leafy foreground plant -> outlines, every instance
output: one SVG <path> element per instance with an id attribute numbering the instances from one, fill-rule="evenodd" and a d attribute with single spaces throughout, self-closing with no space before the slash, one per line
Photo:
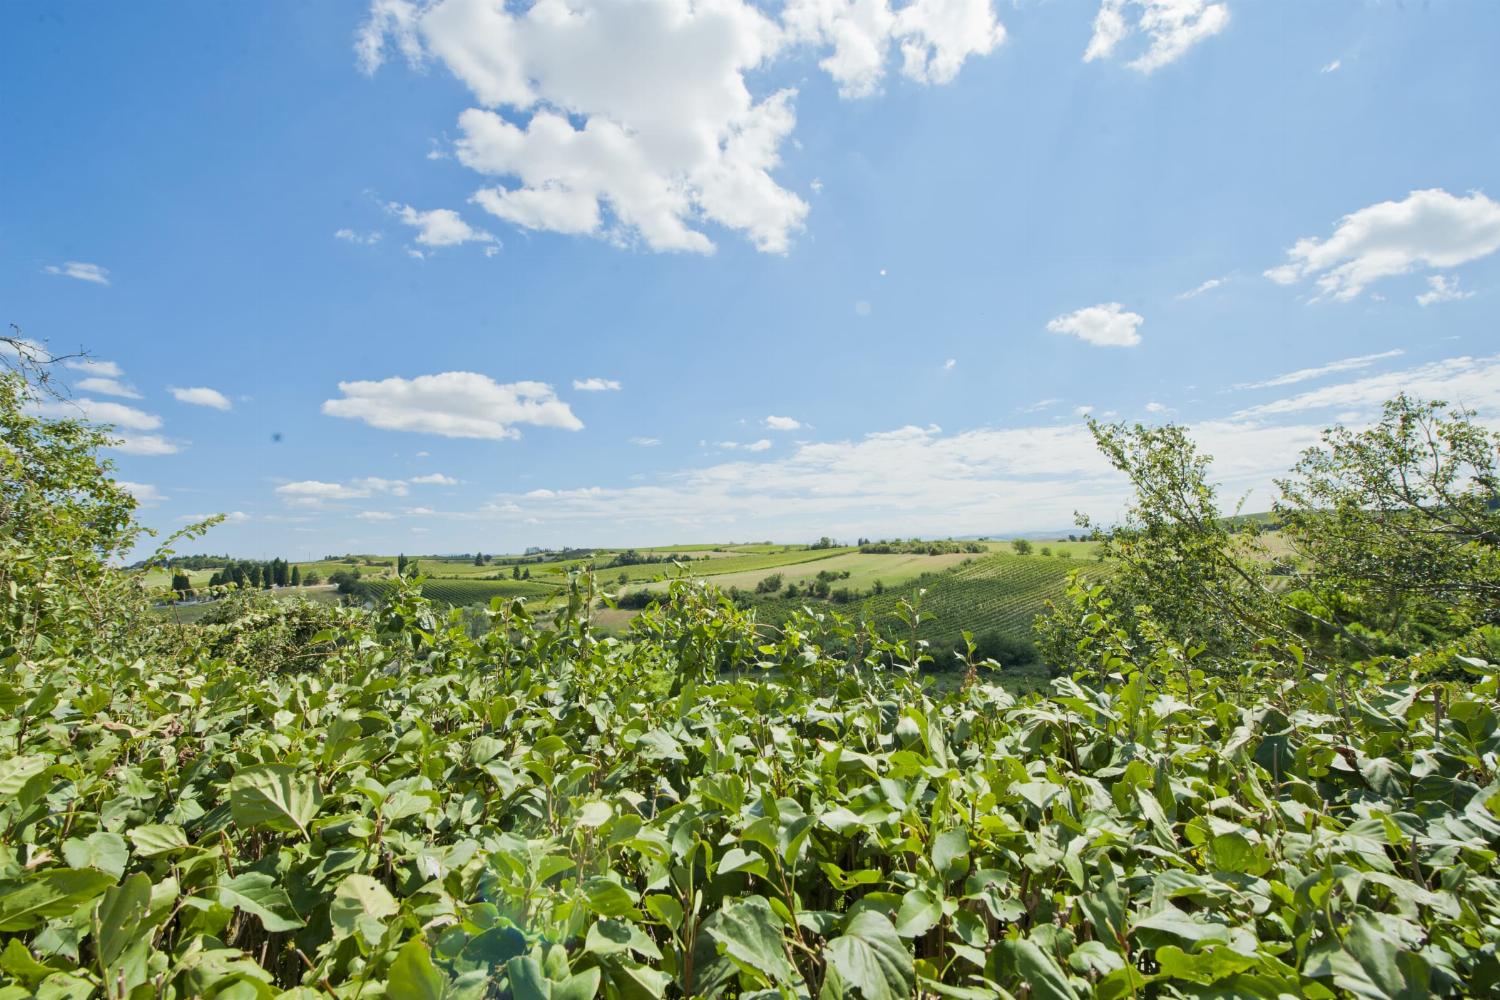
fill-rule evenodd
<path id="1" fill-rule="evenodd" d="M 189 643 L 170 657 L 9 658 L 0 782 L 2 996 L 267 996 L 520 997 L 803 995 L 868 997 L 1279 996 L 1486 994 L 1497 988 L 1500 889 L 1492 875 L 1500 831 L 1494 668 L 1475 661 L 1472 688 L 1369 677 L 1343 693 L 1317 673 L 1271 682 L 1254 694 L 1198 671 L 1175 672 L 1103 652 L 1110 676 L 1097 688 L 1060 680 L 1054 700 L 1021 703 L 983 683 L 936 703 L 905 672 L 872 669 L 863 661 L 913 653 L 873 639 L 853 662 L 824 657 L 805 619 L 768 645 L 729 604 L 681 585 L 669 606 L 647 613 L 631 642 L 597 638 L 579 617 L 541 630 L 518 602 L 478 641 L 411 591 L 378 615 L 337 608 L 302 662 L 232 663 Z"/>
<path id="2" fill-rule="evenodd" d="M 0 997 L 378 998 L 806 997 L 1361 996 L 1493 995 L 1500 987 L 1500 888 L 1493 875 L 1500 834 L 1496 667 L 1449 651 L 1321 673 L 1283 643 L 1272 660 L 1207 663 L 1167 641 L 1140 646 L 1099 590 L 1075 586 L 1072 605 L 1087 667 L 1045 699 L 1020 700 L 977 680 L 937 701 L 915 679 L 922 648 L 861 633 L 835 617 L 794 616 L 775 637 L 714 593 L 682 583 L 621 642 L 591 629 L 592 583 L 575 579 L 557 622 L 540 627 L 522 602 L 493 609 L 483 631 L 456 612 L 441 617 L 408 581 L 380 612 L 247 600 L 219 624 L 177 627 L 152 617 L 141 594 L 105 564 L 133 529 L 129 498 L 109 486 L 94 431 L 23 415 L 24 385 L 0 374 L 0 428 L 7 471 L 0 533 Z M 1468 670 L 1473 682 L 1427 681 L 1437 660 Z"/>

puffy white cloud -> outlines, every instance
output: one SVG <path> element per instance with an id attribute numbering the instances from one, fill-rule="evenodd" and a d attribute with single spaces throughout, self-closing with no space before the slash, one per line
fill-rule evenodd
<path id="1" fill-rule="evenodd" d="M 1176 60 L 1199 42 L 1220 32 L 1227 26 L 1230 17 L 1227 3 L 1211 3 L 1206 0 L 1103 0 L 1093 22 L 1093 32 L 1083 57 L 1085 62 L 1111 57 L 1121 42 L 1137 33 L 1144 35 L 1149 43 L 1145 51 L 1127 64 L 1131 68 L 1147 74 Z M 1133 12 L 1136 19 L 1132 25 L 1130 16 Z"/>
<path id="2" fill-rule="evenodd" d="M 110 285 L 108 269 L 96 264 L 84 262 L 69 261 L 61 265 L 46 265 L 44 269 L 45 273 L 63 276 L 101 285 Z"/>
<path id="3" fill-rule="evenodd" d="M 1261 381 L 1237 384 L 1233 388 L 1240 390 L 1268 388 L 1294 384 L 1331 374 L 1363 369 L 1379 361 L 1404 355 L 1404 351 L 1399 348 L 1379 353 L 1342 359 L 1318 366 L 1296 370 Z"/>
<path id="4" fill-rule="evenodd" d="M 1265 272 L 1265 276 L 1280 284 L 1292 284 L 1312 276 L 1322 297 L 1346 301 L 1356 298 L 1370 283 L 1421 269 L 1451 268 L 1500 250 L 1500 205 L 1478 191 L 1460 198 L 1440 188 L 1412 191 L 1404 200 L 1376 203 L 1341 218 L 1329 239 L 1301 238 L 1288 252 L 1288 262 Z"/>
<path id="5" fill-rule="evenodd" d="M 189 404 L 208 407 L 224 411 L 231 409 L 232 405 L 230 400 L 222 393 L 209 387 L 192 387 L 186 388 L 170 387 L 169 391 L 177 401 Z"/>
<path id="6" fill-rule="evenodd" d="M 120 480 L 116 480 L 116 485 L 132 495 L 141 506 L 146 507 L 154 506 L 170 498 L 161 494 L 155 485 Z"/>
<path id="7" fill-rule="evenodd" d="M 1094 407 L 1091 405 L 1081 405 L 1074 408 L 1073 414 L 1078 417 L 1086 417 L 1090 415 L 1094 412 Z"/>
<path id="8" fill-rule="evenodd" d="M 621 390 L 621 383 L 617 380 L 592 377 L 585 379 L 574 379 L 572 385 L 575 390 L 592 392 L 605 391 L 617 391 Z"/>
<path id="9" fill-rule="evenodd" d="M 470 372 L 449 372 L 412 378 L 393 377 L 378 381 L 339 382 L 343 398 L 324 401 L 323 414 L 359 420 L 379 429 L 418 432 L 458 438 L 502 439 L 519 437 L 518 424 L 578 430 L 584 426 L 548 384 L 530 381 L 501 384 L 482 374 Z"/>
<path id="10" fill-rule="evenodd" d="M 956 359 L 950 358 L 945 360 L 943 367 L 944 372 L 950 372 L 954 370 L 957 364 Z"/>
<path id="11" fill-rule="evenodd" d="M 409 493 L 407 481 L 388 479 L 378 477 L 363 477 L 351 481 L 351 488 L 361 491 L 363 495 L 369 495 L 375 493 L 387 493 L 403 497 Z"/>
<path id="12" fill-rule="evenodd" d="M 64 361 L 65 367 L 92 376 L 110 378 L 120 378 L 124 376 L 121 367 L 115 362 L 85 357 L 83 358 L 70 358 Z"/>
<path id="13" fill-rule="evenodd" d="M 435 485 L 448 486 L 457 485 L 459 481 L 455 478 L 439 473 L 432 473 L 410 478 L 409 483 L 416 485 Z"/>
<path id="14" fill-rule="evenodd" d="M 284 500 L 290 503 L 311 506 L 320 505 L 324 502 L 368 497 L 371 491 L 350 485 L 316 480 L 303 480 L 284 484 L 276 488 L 275 493 Z"/>
<path id="15" fill-rule="evenodd" d="M 509 5 L 500 0 L 375 0 L 355 45 L 361 64 L 371 72 L 382 63 L 391 44 L 415 64 L 434 57 L 466 84 L 481 106 L 461 113 L 455 154 L 464 165 L 500 181 L 475 193 L 474 203 L 521 228 L 600 236 L 622 244 L 641 243 L 656 251 L 712 252 L 714 244 L 704 227 L 717 225 L 739 233 L 764 252 L 784 252 L 803 225 L 809 206 L 772 177 L 795 121 L 792 89 L 754 95 L 746 78 L 798 49 L 832 50 L 824 64 L 849 97 L 874 92 L 892 52 L 899 48 L 902 74 L 922 83 L 946 83 L 968 57 L 989 52 L 1005 37 L 988 0 L 910 0 L 898 9 L 885 0 L 793 0 L 777 14 L 747 0 L 647 0 L 626 4 L 596 0 L 543 0 L 527 5 Z"/>
<path id="16" fill-rule="evenodd" d="M 1049 321 L 1046 328 L 1053 333 L 1070 334 L 1096 346 L 1127 347 L 1138 345 L 1141 341 L 1138 329 L 1145 319 L 1139 314 L 1128 311 L 1119 303 L 1107 303 L 1080 309 Z"/>
<path id="17" fill-rule="evenodd" d="M 115 442 L 108 446 L 113 450 L 128 454 L 147 456 L 155 456 L 175 454 L 181 450 L 180 445 L 160 435 L 152 434 L 125 434 L 116 436 Z"/>
<path id="18" fill-rule="evenodd" d="M 489 233 L 472 227 L 452 209 L 436 209 L 420 211 L 410 206 L 392 202 L 387 206 L 390 212 L 407 225 L 417 229 L 416 242 L 431 247 L 443 247 L 459 245 L 468 242 L 493 242 L 495 238 Z"/>
<path id="19" fill-rule="evenodd" d="M 1156 401 L 1150 401 L 1144 407 L 1146 412 L 1156 414 L 1168 412 L 1168 408 L 1166 405 Z"/>
<path id="20" fill-rule="evenodd" d="M 355 516 L 359 519 L 367 521 L 389 521 L 395 519 L 395 514 L 383 511 L 368 510 L 357 513 Z"/>
<path id="21" fill-rule="evenodd" d="M 80 380 L 75 387 L 81 391 L 132 399 L 142 399 L 141 394 L 133 387 L 116 379 L 97 377 L 87 377 Z"/>
<path id="22" fill-rule="evenodd" d="M 916 0 L 896 9 L 886 0 L 791 0 L 783 10 L 783 21 L 792 39 L 832 50 L 819 64 L 839 85 L 841 95 L 847 98 L 865 97 L 877 92 L 886 72 L 891 46 L 900 46 L 902 74 L 920 83 L 950 83 L 968 57 L 990 54 L 1007 37 L 988 0 Z"/>
<path id="23" fill-rule="evenodd" d="M 1440 275 L 1433 275 L 1428 278 L 1429 290 L 1416 296 L 1416 301 L 1424 307 L 1432 304 L 1450 301 L 1456 301 L 1472 297 L 1475 292 L 1459 289 L 1459 278 Z"/>
<path id="24" fill-rule="evenodd" d="M 769 429 L 780 431 L 792 431 L 802 428 L 802 423 L 794 418 L 787 416 L 770 415 L 765 418 L 764 425 Z"/>
<path id="25" fill-rule="evenodd" d="M 744 450 L 751 452 L 759 452 L 769 450 L 772 446 L 772 442 L 768 439 L 762 438 L 750 443 L 743 445 Z"/>
<path id="26" fill-rule="evenodd" d="M 80 398 L 76 400 L 49 400 L 30 405 L 27 409 L 39 416 L 56 419 L 81 419 L 90 423 L 110 425 L 122 429 L 148 431 L 160 428 L 163 422 L 160 417 L 124 404 L 87 398 Z"/>
<path id="27" fill-rule="evenodd" d="M 1179 300 L 1184 300 L 1193 298 L 1224 285 L 1227 279 L 1221 278 L 1211 278 L 1206 280 L 1194 288 L 1174 296 Z"/>

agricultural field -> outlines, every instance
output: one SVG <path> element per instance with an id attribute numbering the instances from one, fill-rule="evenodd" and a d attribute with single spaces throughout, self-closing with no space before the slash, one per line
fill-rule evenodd
<path id="1" fill-rule="evenodd" d="M 542 599 L 560 594 L 560 588 L 555 584 L 533 580 L 528 581 L 500 580 L 459 580 L 433 579 L 425 582 L 422 589 L 425 596 L 436 604 L 453 607 L 487 606 L 493 598 L 499 597 L 507 600 L 517 598 Z M 361 581 L 357 586 L 357 592 L 361 597 L 378 602 L 393 594 L 397 583 L 393 580 Z"/>

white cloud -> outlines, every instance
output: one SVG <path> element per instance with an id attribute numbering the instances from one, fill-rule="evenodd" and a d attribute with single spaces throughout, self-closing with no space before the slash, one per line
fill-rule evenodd
<path id="1" fill-rule="evenodd" d="M 87 377 L 79 381 L 75 387 L 81 391 L 114 396 L 131 399 L 142 399 L 141 395 L 135 388 L 116 379 L 97 377 Z"/>
<path id="2" fill-rule="evenodd" d="M 1046 328 L 1053 333 L 1071 334 L 1095 346 L 1128 347 L 1137 345 L 1142 341 L 1137 329 L 1145 320 L 1137 313 L 1126 311 L 1121 303 L 1106 303 L 1081 309 L 1049 321 Z"/>
<path id="3" fill-rule="evenodd" d="M 1179 300 L 1183 300 L 1190 299 L 1222 286 L 1226 283 L 1227 279 L 1217 277 L 1208 279 L 1194 288 L 1174 296 Z"/>
<path id="4" fill-rule="evenodd" d="M 788 416 L 769 415 L 764 420 L 764 425 L 769 429 L 780 431 L 792 431 L 802 428 L 802 422 Z"/>
<path id="5" fill-rule="evenodd" d="M 396 515 L 383 511 L 368 510 L 357 513 L 355 516 L 359 519 L 367 521 L 387 521 L 394 520 Z"/>
<path id="6" fill-rule="evenodd" d="M 457 485 L 459 481 L 455 478 L 439 473 L 432 473 L 411 478 L 409 482 L 415 485 L 433 485 L 450 486 Z"/>
<path id="7" fill-rule="evenodd" d="M 548 384 L 531 381 L 503 384 L 474 372 L 448 372 L 412 378 L 393 377 L 378 381 L 351 381 L 338 383 L 344 398 L 327 400 L 322 407 L 323 414 L 359 420 L 379 429 L 418 432 L 458 438 L 502 439 L 520 437 L 515 425 L 522 424 L 578 430 L 584 426 Z"/>
<path id="8" fill-rule="evenodd" d="M 1081 405 L 1074 408 L 1074 415 L 1080 417 L 1085 417 L 1091 415 L 1094 411 L 1094 407 L 1091 405 Z"/>
<path id="9" fill-rule="evenodd" d="M 650 437 L 635 436 L 628 439 L 631 444 L 642 447 L 655 447 L 661 445 L 661 439 Z"/>
<path id="10" fill-rule="evenodd" d="M 764 252 L 783 253 L 803 225 L 809 206 L 775 179 L 783 144 L 795 128 L 794 89 L 754 94 L 749 84 L 776 60 L 806 47 L 833 53 L 823 62 L 848 96 L 874 91 L 890 54 L 899 48 L 902 74 L 921 83 L 949 81 L 968 57 L 989 52 L 1004 36 L 987 0 L 912 0 L 894 11 L 887 0 L 793 0 L 778 13 L 746 0 L 648 0 L 627 4 L 590 0 L 545 0 L 525 6 L 482 0 L 374 0 L 355 47 L 367 72 L 381 65 L 391 42 L 414 65 L 434 57 L 465 83 L 481 106 L 461 113 L 455 153 L 460 163 L 499 181 L 478 191 L 472 200 L 488 212 L 524 228 L 593 236 L 661 251 L 712 252 L 711 225 L 733 230 Z"/>
<path id="11" fill-rule="evenodd" d="M 128 454 L 147 456 L 156 456 L 174 454 L 180 451 L 180 445 L 156 434 L 124 434 L 116 436 L 115 444 L 108 446 L 113 450 Z"/>
<path id="12" fill-rule="evenodd" d="M 1440 275 L 1433 275 L 1428 278 L 1429 291 L 1416 295 L 1416 301 L 1424 307 L 1432 304 L 1450 301 L 1456 301 L 1472 297 L 1474 292 L 1459 289 L 1459 278 Z"/>
<path id="13" fill-rule="evenodd" d="M 1056 398 L 1046 398 L 1022 408 L 1022 412 L 1031 413 L 1041 412 L 1054 406 L 1062 400 Z"/>
<path id="14" fill-rule="evenodd" d="M 605 391 L 617 391 L 621 390 L 621 383 L 617 380 L 592 377 L 585 379 L 574 379 L 572 385 L 575 390 L 592 392 Z"/>
<path id="15" fill-rule="evenodd" d="M 862 98 L 876 93 L 887 70 L 888 54 L 893 43 L 899 45 L 902 56 L 901 73 L 919 83 L 950 83 L 968 57 L 986 55 L 1006 40 L 1006 30 L 996 19 L 988 0 L 915 0 L 896 10 L 885 0 L 792 0 L 784 8 L 783 21 L 792 40 L 832 50 L 819 64 L 837 83 L 844 98 Z"/>
<path id="16" fill-rule="evenodd" d="M 407 481 L 395 480 L 378 477 L 362 477 L 351 481 L 351 488 L 361 491 L 365 495 L 376 493 L 387 493 L 403 497 L 409 493 Z"/>
<path id="17" fill-rule="evenodd" d="M 590 485 L 497 495 L 478 510 L 453 516 L 520 528 L 528 522 L 545 522 L 556 540 L 620 537 L 664 543 L 698 530 L 719 537 L 793 537 L 932 534 L 991 534 L 1001 531 L 1066 530 L 1072 510 L 1085 510 L 1107 521 L 1120 512 L 1128 494 L 1128 483 L 1107 465 L 1081 421 L 1044 426 L 988 427 L 948 434 L 936 426 L 909 426 L 852 439 L 803 443 L 774 458 L 751 459 L 734 451 L 709 466 L 670 473 L 651 483 L 618 487 Z M 1364 420 L 1377 415 L 1379 404 L 1401 389 L 1476 406 L 1493 426 L 1500 415 L 1500 356 L 1484 359 L 1457 358 L 1378 378 L 1357 380 L 1281 406 L 1281 413 L 1239 414 L 1196 422 L 1187 428 L 1203 452 L 1213 456 L 1212 475 L 1223 484 L 1226 503 L 1253 489 L 1252 504 L 1269 505 L 1272 477 L 1286 473 L 1303 449 L 1316 444 L 1323 426 L 1341 414 Z"/>
<path id="18" fill-rule="evenodd" d="M 944 372 L 950 372 L 956 368 L 956 359 L 950 358 L 945 360 L 943 367 Z"/>
<path id="19" fill-rule="evenodd" d="M 1085 62 L 1111 57 L 1120 43 L 1135 33 L 1143 34 L 1150 43 L 1145 51 L 1126 65 L 1142 73 L 1150 73 L 1178 59 L 1197 43 L 1222 31 L 1229 23 L 1229 11 L 1226 3 L 1211 3 L 1206 0 L 1102 0 L 1093 24 L 1093 32 L 1083 57 Z M 1129 14 L 1134 11 L 1135 23 L 1131 25 Z"/>
<path id="20" fill-rule="evenodd" d="M 51 400 L 33 404 L 27 409 L 39 416 L 55 419 L 78 419 L 97 424 L 106 424 L 120 429 L 150 431 L 161 427 L 163 421 L 160 417 L 124 404 L 87 398 L 82 398 L 75 400 Z"/>
<path id="21" fill-rule="evenodd" d="M 1335 72 L 1341 68 L 1341 61 L 1338 59 L 1334 59 L 1321 68 L 1320 73 L 1325 74 L 1329 74 Z"/>
<path id="22" fill-rule="evenodd" d="M 123 375 L 121 367 L 114 361 L 104 361 L 92 358 L 69 358 L 64 363 L 67 368 L 85 373 L 90 376 L 120 379 Z"/>
<path id="23" fill-rule="evenodd" d="M 405 224 L 417 229 L 416 242 L 429 247 L 443 247 L 459 245 L 468 242 L 492 242 L 496 239 L 491 234 L 471 226 L 454 210 L 446 209 L 418 210 L 409 205 L 392 202 L 387 205 L 388 210 Z"/>
<path id="24" fill-rule="evenodd" d="M 169 387 L 170 392 L 177 401 L 189 404 L 208 407 L 225 411 L 231 409 L 232 404 L 226 396 L 218 391 L 208 387 L 193 387 L 187 388 Z"/>
<path id="25" fill-rule="evenodd" d="M 1146 412 L 1155 414 L 1168 412 L 1168 407 L 1160 402 L 1154 401 L 1150 401 L 1144 407 Z"/>
<path id="26" fill-rule="evenodd" d="M 1474 408 L 1493 422 L 1500 413 L 1500 355 L 1481 358 L 1460 357 L 1424 364 L 1413 368 L 1369 376 L 1354 381 L 1324 387 L 1242 410 L 1232 416 L 1237 420 L 1261 420 L 1271 417 L 1315 411 L 1336 410 L 1342 419 L 1351 420 L 1374 411 L 1383 402 L 1403 392 L 1419 398 L 1440 399 Z"/>
<path id="27" fill-rule="evenodd" d="M 763 438 L 744 445 L 744 449 L 751 452 L 759 452 L 769 450 L 772 446 L 772 442 L 768 439 Z"/>
<path id="28" fill-rule="evenodd" d="M 1366 368 L 1378 361 L 1403 355 L 1404 351 L 1399 348 L 1384 352 L 1342 359 L 1319 366 L 1296 370 L 1262 381 L 1237 384 L 1233 388 L 1243 390 L 1268 388 L 1294 384 L 1321 377 L 1325 375 Z"/>
<path id="29" fill-rule="evenodd" d="M 70 261 L 60 265 L 48 265 L 44 267 L 45 273 L 63 276 L 101 285 L 110 285 L 108 269 L 96 264 L 84 262 Z"/>
<path id="30" fill-rule="evenodd" d="M 120 480 L 116 480 L 116 485 L 132 495 L 141 506 L 146 507 L 154 506 L 170 498 L 165 496 L 153 485 Z"/>
<path id="31" fill-rule="evenodd" d="M 380 231 L 373 231 L 361 233 L 349 228 L 342 228 L 334 232 L 335 238 L 358 245 L 373 245 L 377 243 L 384 237 Z"/>
<path id="32" fill-rule="evenodd" d="M 370 496 L 370 490 L 349 485 L 315 480 L 307 480 L 287 483 L 277 487 L 274 492 L 286 502 L 301 505 L 314 506 L 330 501 L 364 498 Z"/>
<path id="33" fill-rule="evenodd" d="M 207 513 L 184 514 L 175 519 L 179 523 L 196 523 L 221 515 Z M 242 523 L 251 520 L 250 516 L 242 511 L 233 511 L 222 514 L 225 523 Z"/>
<path id="34" fill-rule="evenodd" d="M 1329 239 L 1302 238 L 1288 252 L 1288 262 L 1265 272 L 1265 276 L 1279 284 L 1292 284 L 1312 276 L 1319 290 L 1318 298 L 1329 297 L 1342 301 L 1353 300 L 1372 282 L 1422 269 L 1451 268 L 1500 250 L 1500 205 L 1477 191 L 1461 198 L 1441 189 L 1412 191 L 1404 200 L 1380 202 L 1343 217 Z"/>

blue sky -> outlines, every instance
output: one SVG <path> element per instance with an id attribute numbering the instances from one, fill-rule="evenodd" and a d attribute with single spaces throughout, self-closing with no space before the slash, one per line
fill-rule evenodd
<path id="1" fill-rule="evenodd" d="M 1192 424 L 1231 490 L 1267 507 L 1269 481 L 1331 420 L 1363 421 L 1398 388 L 1458 400 L 1500 417 L 1500 132 L 1494 126 L 1500 6 L 1482 3 L 1137 2 L 541 0 L 535 4 L 384 1 L 306 4 L 5 4 L 0 16 L 0 302 L 25 335 L 59 353 L 84 346 L 98 363 L 72 370 L 74 411 L 115 423 L 124 445 L 110 454 L 158 530 L 216 511 L 232 514 L 201 546 L 248 556 L 356 551 L 507 551 L 530 545 L 1002 533 L 1067 528 L 1075 508 L 1110 516 L 1123 490 L 1090 449 L 1082 414 Z"/>

